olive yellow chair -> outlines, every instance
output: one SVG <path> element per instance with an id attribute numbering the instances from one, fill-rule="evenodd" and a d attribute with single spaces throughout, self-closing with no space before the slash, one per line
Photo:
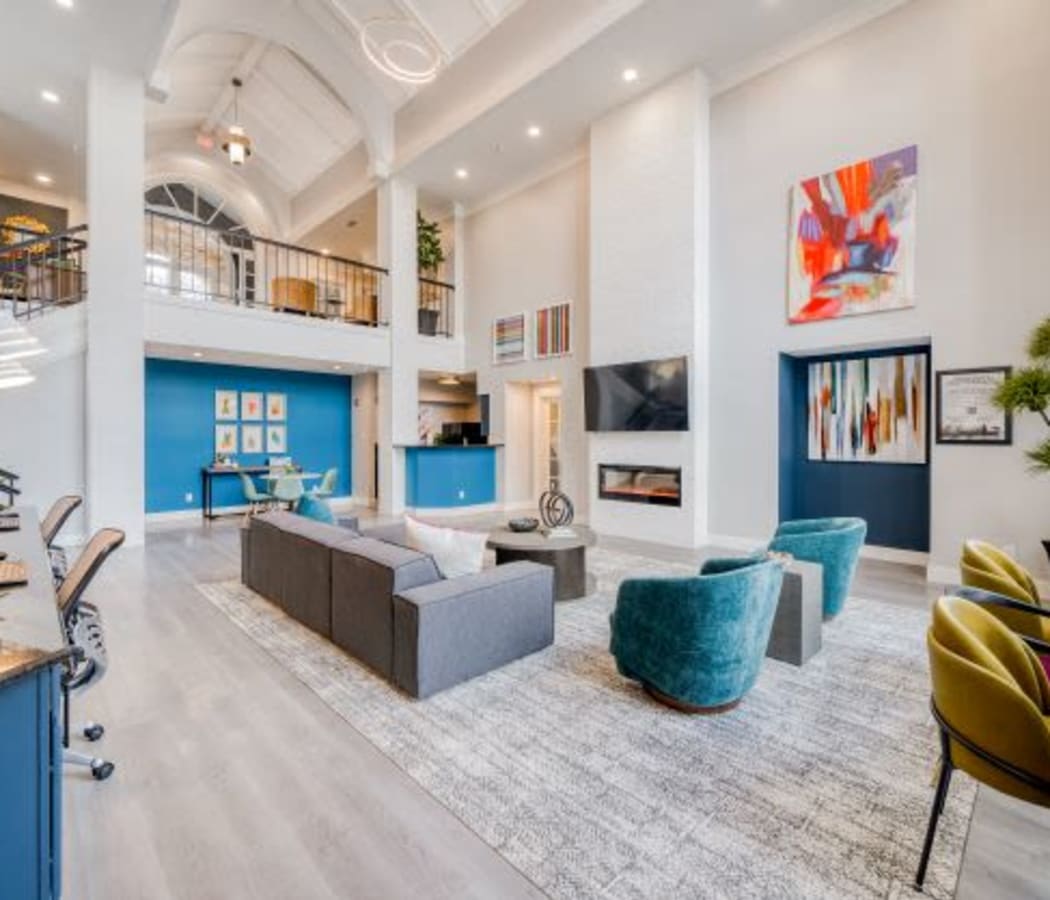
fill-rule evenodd
<path id="1" fill-rule="evenodd" d="M 915 884 L 917 891 L 922 889 L 938 821 L 942 812 L 952 773 L 956 768 L 1008 795 L 1050 808 L 1050 684 L 1035 654 L 1019 637 L 983 607 L 961 597 L 942 597 L 936 602 L 927 636 L 932 686 L 932 711 L 940 729 L 942 755 L 936 791 Z"/>
<path id="2" fill-rule="evenodd" d="M 971 540 L 964 543 L 960 567 L 964 587 L 953 592 L 983 606 L 1026 641 L 1041 657 L 1046 671 L 1050 674 L 1050 608 L 1042 603 L 1035 583 L 1029 572 L 1002 550 L 986 542 Z"/>

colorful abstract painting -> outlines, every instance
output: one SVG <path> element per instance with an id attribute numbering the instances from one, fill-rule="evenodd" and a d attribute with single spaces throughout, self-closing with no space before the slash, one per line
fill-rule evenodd
<path id="1" fill-rule="evenodd" d="M 914 286 L 917 149 L 914 145 L 851 165 L 828 174 L 804 180 L 792 190 L 791 258 L 789 264 L 789 322 L 798 324 L 915 306 Z"/>
<path id="2" fill-rule="evenodd" d="M 927 461 L 927 394 L 928 386 L 926 354 L 906 354 L 871 358 L 834 360 L 810 364 L 808 372 L 808 458 L 813 461 L 861 462 L 923 464 Z"/>
<path id="3" fill-rule="evenodd" d="M 493 363 L 498 364 L 509 363 L 522 361 L 526 359 L 526 317 L 524 313 L 498 318 L 494 321 L 493 330 Z"/>
<path id="4" fill-rule="evenodd" d="M 571 304 L 567 302 L 540 309 L 536 312 L 535 325 L 535 358 L 540 359 L 571 354 Z"/>

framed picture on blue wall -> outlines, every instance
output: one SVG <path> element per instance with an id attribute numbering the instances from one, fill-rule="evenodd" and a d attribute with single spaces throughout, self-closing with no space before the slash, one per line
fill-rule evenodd
<path id="1" fill-rule="evenodd" d="M 230 390 L 215 390 L 215 419 L 218 421 L 236 421 L 238 417 L 238 392 Z"/>
<path id="2" fill-rule="evenodd" d="M 285 425 L 267 425 L 266 432 L 266 452 L 269 454 L 279 454 L 287 452 L 287 431 Z"/>
<path id="3" fill-rule="evenodd" d="M 241 452 L 246 454 L 263 453 L 263 425 L 241 425 Z"/>
<path id="4" fill-rule="evenodd" d="M 240 417 L 242 421 L 263 421 L 263 394 L 260 392 L 254 392 L 246 391 L 241 393 L 241 413 Z"/>
<path id="5" fill-rule="evenodd" d="M 216 455 L 223 455 L 236 454 L 238 451 L 238 429 L 236 424 L 221 424 L 215 426 L 215 451 Z"/>
<path id="6" fill-rule="evenodd" d="M 283 393 L 268 393 L 266 405 L 266 417 L 268 421 L 285 421 L 287 417 L 287 396 Z"/>

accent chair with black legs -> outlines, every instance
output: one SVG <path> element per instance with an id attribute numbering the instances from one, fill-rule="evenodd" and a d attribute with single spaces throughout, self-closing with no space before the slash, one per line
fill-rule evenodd
<path id="1" fill-rule="evenodd" d="M 57 584 L 65 576 L 68 565 L 65 550 L 54 543 L 59 533 L 74 511 L 82 505 L 83 499 L 78 495 L 65 495 L 53 503 L 41 523 L 41 534 L 47 548 L 53 576 Z"/>
<path id="2" fill-rule="evenodd" d="M 823 615 L 826 620 L 838 615 L 845 604 L 855 573 L 860 550 L 865 542 L 867 526 L 863 519 L 848 517 L 793 520 L 781 523 L 768 547 L 769 551 L 789 554 L 796 559 L 821 565 L 823 581 Z"/>
<path id="3" fill-rule="evenodd" d="M 57 594 L 58 609 L 64 625 L 67 641 L 80 652 L 72 659 L 61 682 L 64 701 L 63 760 L 69 765 L 88 766 L 95 780 L 104 780 L 112 774 L 115 766 L 110 761 L 69 749 L 70 720 L 70 695 L 74 692 L 81 692 L 98 682 L 105 673 L 108 663 L 100 613 L 96 606 L 83 600 L 85 591 L 106 560 L 124 542 L 125 534 L 120 529 L 104 528 L 94 534 L 77 559 L 60 585 Z M 100 723 L 88 722 L 76 729 L 81 736 L 92 742 L 99 740 L 105 732 Z"/>
<path id="4" fill-rule="evenodd" d="M 621 584 L 611 622 L 611 651 L 621 675 L 641 683 L 645 690 L 658 701 L 685 712 L 717 713 L 733 708 L 755 683 L 766 651 L 783 578 L 783 563 L 777 559 L 753 558 L 717 559 L 706 561 L 696 577 L 627 579 Z"/>
<path id="5" fill-rule="evenodd" d="M 964 586 L 955 589 L 951 592 L 979 604 L 1023 639 L 1039 657 L 1045 672 L 1050 676 L 1050 607 L 1043 605 L 1033 578 L 1028 571 L 1004 551 L 986 542 L 971 540 L 964 543 L 960 567 Z"/>
<path id="6" fill-rule="evenodd" d="M 942 752 L 939 777 L 915 883 L 916 890 L 922 889 L 936 832 L 954 770 L 962 770 L 980 782 L 1016 798 L 1050 808 L 1050 682 L 1035 655 L 1017 635 L 982 607 L 961 597 L 942 597 L 936 602 L 927 638 L 932 684 L 932 711 L 940 729 Z"/>

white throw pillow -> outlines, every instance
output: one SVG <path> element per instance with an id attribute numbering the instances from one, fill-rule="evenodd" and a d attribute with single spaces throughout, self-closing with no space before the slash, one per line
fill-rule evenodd
<path id="1" fill-rule="evenodd" d="M 447 579 L 482 571 L 487 534 L 483 533 L 462 531 L 430 525 L 406 516 L 405 521 L 406 540 L 409 547 L 432 556 L 441 574 Z"/>

